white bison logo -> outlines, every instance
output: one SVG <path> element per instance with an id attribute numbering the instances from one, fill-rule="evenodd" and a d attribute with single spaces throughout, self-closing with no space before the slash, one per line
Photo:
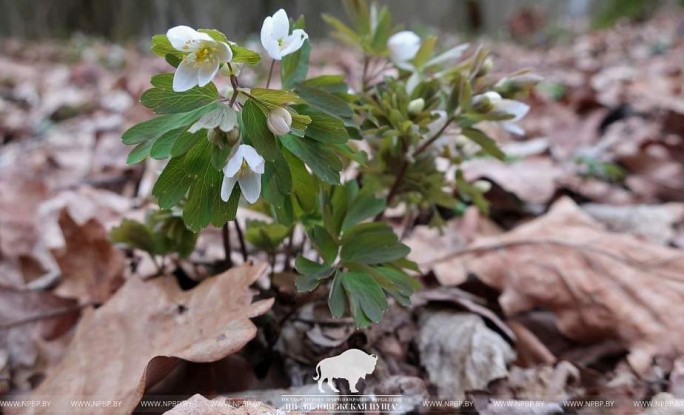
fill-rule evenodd
<path id="1" fill-rule="evenodd" d="M 327 380 L 328 385 L 335 393 L 340 391 L 333 385 L 333 379 L 339 379 L 343 378 L 347 380 L 349 384 L 351 392 L 357 393 L 356 385 L 359 380 L 374 371 L 377 361 L 377 356 L 373 354 L 369 355 L 362 351 L 357 349 L 350 349 L 337 356 L 324 359 L 316 366 L 316 371 L 317 375 L 312 378 L 318 381 L 318 389 L 323 393 L 323 382 Z"/>

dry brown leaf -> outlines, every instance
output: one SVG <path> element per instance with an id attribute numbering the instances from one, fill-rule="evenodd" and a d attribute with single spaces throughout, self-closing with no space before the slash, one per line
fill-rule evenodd
<path id="1" fill-rule="evenodd" d="M 13 374 L 12 381 L 15 390 L 24 392 L 30 390 L 32 386 L 30 382 L 31 378 L 40 376 L 50 362 L 50 356 L 45 353 L 42 347 L 43 343 L 59 337 L 69 330 L 77 321 L 79 313 L 76 301 L 59 297 L 47 292 L 19 289 L 0 286 L 0 350 L 7 350 L 9 365 Z"/>
<path id="2" fill-rule="evenodd" d="M 443 399 L 463 400 L 467 391 L 485 389 L 491 380 L 505 377 L 508 372 L 506 367 L 515 357 L 515 353 L 508 343 L 495 332 L 488 328 L 480 317 L 472 314 L 443 312 L 438 312 L 424 317 L 418 339 L 418 345 L 422 363 L 428 373 L 430 382 L 437 387 L 439 397 Z"/>
<path id="3" fill-rule="evenodd" d="M 123 275 L 125 263 L 125 258 L 123 253 L 109 242 L 107 233 L 102 224 L 96 219 L 91 219 L 79 226 L 64 208 L 60 215 L 59 222 L 66 245 L 64 249 L 51 251 L 58 264 L 62 274 L 62 280 L 55 292 L 60 296 L 79 299 L 82 303 L 93 302 L 99 304 L 104 303 L 123 283 Z"/>
<path id="4" fill-rule="evenodd" d="M 684 353 L 684 322 L 681 318 L 684 295 L 684 256 L 681 251 L 644 242 L 630 235 L 610 233 L 584 213 L 569 199 L 560 199 L 546 215 L 499 236 L 481 239 L 468 249 L 445 259 L 451 263 L 453 272 L 449 276 L 439 275 L 441 284 L 450 285 L 461 281 L 464 272 L 473 272 L 488 284 L 502 291 L 499 301 L 505 313 L 510 316 L 539 307 L 552 310 L 556 314 L 559 330 L 568 337 L 582 341 L 595 341 L 605 339 L 618 339 L 631 351 L 628 358 L 633 368 L 642 374 L 646 372 L 654 355 Z"/>
<path id="5" fill-rule="evenodd" d="M 256 328 L 249 319 L 267 311 L 272 305 L 272 299 L 252 303 L 252 294 L 248 287 L 268 269 L 265 265 L 244 265 L 209 279 L 189 291 L 181 291 L 174 278 L 158 278 L 145 282 L 133 277 L 102 307 L 86 312 L 77 330 L 68 352 L 60 364 L 34 392 L 32 398 L 39 399 L 50 396 L 53 402 L 49 411 L 64 411 L 74 413 L 88 413 L 87 409 L 79 411 L 71 407 L 70 401 L 76 399 L 121 401 L 123 406 L 103 408 L 102 414 L 130 413 L 138 402 L 146 387 L 158 382 L 169 372 L 177 358 L 195 362 L 213 362 L 237 351 L 256 335 Z M 35 413 L 46 413 L 45 408 L 34 408 Z"/>
<path id="6" fill-rule="evenodd" d="M 676 236 L 675 225 L 679 224 L 684 222 L 684 203 L 669 203 L 660 205 L 644 205 L 622 206 L 595 204 L 582 204 L 582 209 L 598 221 L 605 224 L 610 231 L 629 233 L 642 238 L 650 242 L 667 245 L 673 241 Z"/>
<path id="7" fill-rule="evenodd" d="M 484 178 L 490 179 L 508 192 L 512 193 L 525 202 L 543 204 L 549 201 L 554 194 L 560 180 L 564 174 L 564 170 L 547 157 L 535 157 L 507 164 L 496 160 L 482 159 L 471 160 L 463 164 L 463 170 L 466 180 L 473 181 Z"/>

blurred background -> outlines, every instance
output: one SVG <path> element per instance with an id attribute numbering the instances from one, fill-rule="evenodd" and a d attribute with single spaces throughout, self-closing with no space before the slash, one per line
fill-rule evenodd
<path id="1" fill-rule="evenodd" d="M 81 0 L 1 0 L 0 37 L 37 38 L 65 37 L 77 32 L 117 40 L 126 40 L 163 32 L 174 25 L 184 24 L 196 27 L 215 27 L 238 38 L 254 33 L 260 27 L 263 17 L 280 8 L 285 8 L 292 15 L 302 14 L 306 17 L 309 34 L 321 36 L 328 32 L 319 17 L 322 12 L 343 16 L 342 2 L 334 1 L 287 0 L 282 1 L 264 0 L 123 0 L 115 1 Z M 677 3 L 677 0 L 496 0 L 393 0 L 380 2 L 389 6 L 396 21 L 413 27 L 427 26 L 451 32 L 506 35 L 513 17 L 528 13 L 527 18 L 538 24 L 546 23 L 560 28 L 574 19 L 586 19 L 597 25 L 605 25 L 620 17 L 643 17 L 662 4 Z"/>

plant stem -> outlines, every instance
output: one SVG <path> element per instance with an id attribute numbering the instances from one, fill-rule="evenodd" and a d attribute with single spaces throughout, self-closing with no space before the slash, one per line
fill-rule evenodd
<path id="1" fill-rule="evenodd" d="M 270 85 L 275 65 L 275 59 L 272 59 L 271 63 L 267 80 L 266 84 L 266 88 L 268 89 Z"/>
<path id="2" fill-rule="evenodd" d="M 229 103 L 229 105 L 231 108 L 234 104 L 236 100 L 239 93 L 238 87 L 239 88 L 237 77 L 231 74 L 230 78 L 231 84 L 233 88 L 233 93 Z"/>
<path id="3" fill-rule="evenodd" d="M 237 218 L 234 222 L 234 223 L 240 244 L 240 249 L 243 259 L 244 263 L 248 261 L 248 256 L 246 244 L 242 230 L 237 220 Z"/>
<path id="4" fill-rule="evenodd" d="M 293 253 L 294 235 L 294 228 L 293 230 L 289 237 L 288 244 L 285 250 L 284 269 L 284 271 L 290 271 L 291 269 L 291 258 Z"/>
<path id="5" fill-rule="evenodd" d="M 405 157 L 395 178 L 395 180 L 386 198 L 386 204 L 389 206 L 396 194 L 408 168 L 409 163 L 406 157 Z M 449 118 L 441 128 L 431 137 L 414 151 L 411 158 L 414 158 L 424 152 L 433 143 L 438 139 L 451 124 L 454 120 L 453 118 Z M 384 211 L 381 211 L 374 219 L 376 221 L 383 219 Z"/>
<path id="6" fill-rule="evenodd" d="M 233 264 L 231 256 L 231 249 L 230 236 L 228 222 L 222 226 L 222 238 L 225 255 L 225 261 L 227 268 L 232 268 Z"/>

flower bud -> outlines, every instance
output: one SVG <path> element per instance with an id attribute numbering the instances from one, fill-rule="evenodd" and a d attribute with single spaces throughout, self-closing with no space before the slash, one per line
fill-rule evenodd
<path id="1" fill-rule="evenodd" d="M 486 193 L 490 190 L 491 190 L 492 186 L 491 182 L 490 182 L 486 180 L 478 180 L 473 183 L 473 187 L 482 193 Z"/>
<path id="2" fill-rule="evenodd" d="M 281 136 L 289 133 L 291 127 L 292 121 L 292 117 L 290 113 L 284 108 L 280 107 L 275 109 L 270 112 L 267 118 L 267 127 L 273 134 L 277 136 Z"/>
<path id="3" fill-rule="evenodd" d="M 471 101 L 472 108 L 479 113 L 488 113 L 494 110 L 499 102 L 501 102 L 502 98 L 497 92 L 489 91 L 483 94 L 474 96 Z"/>
<path id="4" fill-rule="evenodd" d="M 233 76 L 238 76 L 240 73 L 242 68 L 242 64 L 238 63 L 227 63 L 223 65 L 222 65 L 220 69 L 220 73 L 223 75 L 228 77 Z"/>
<path id="5" fill-rule="evenodd" d="M 409 31 L 402 31 L 395 34 L 390 37 L 387 44 L 390 54 L 391 59 L 397 64 L 406 64 L 414 58 L 419 50 L 421 45 L 421 38 L 413 32 Z"/>
<path id="6" fill-rule="evenodd" d="M 417 99 L 413 100 L 408 104 L 408 113 L 412 115 L 419 113 L 424 109 L 425 105 L 425 101 L 422 97 Z"/>
<path id="7" fill-rule="evenodd" d="M 487 57 L 482 64 L 477 74 L 478 77 L 484 76 L 491 72 L 494 66 L 493 60 L 491 57 Z"/>
<path id="8" fill-rule="evenodd" d="M 222 149 L 226 148 L 228 146 L 233 146 L 238 142 L 240 135 L 240 130 L 236 127 L 228 132 L 224 132 L 218 128 L 208 130 L 207 135 L 207 140 L 212 144 Z"/>

